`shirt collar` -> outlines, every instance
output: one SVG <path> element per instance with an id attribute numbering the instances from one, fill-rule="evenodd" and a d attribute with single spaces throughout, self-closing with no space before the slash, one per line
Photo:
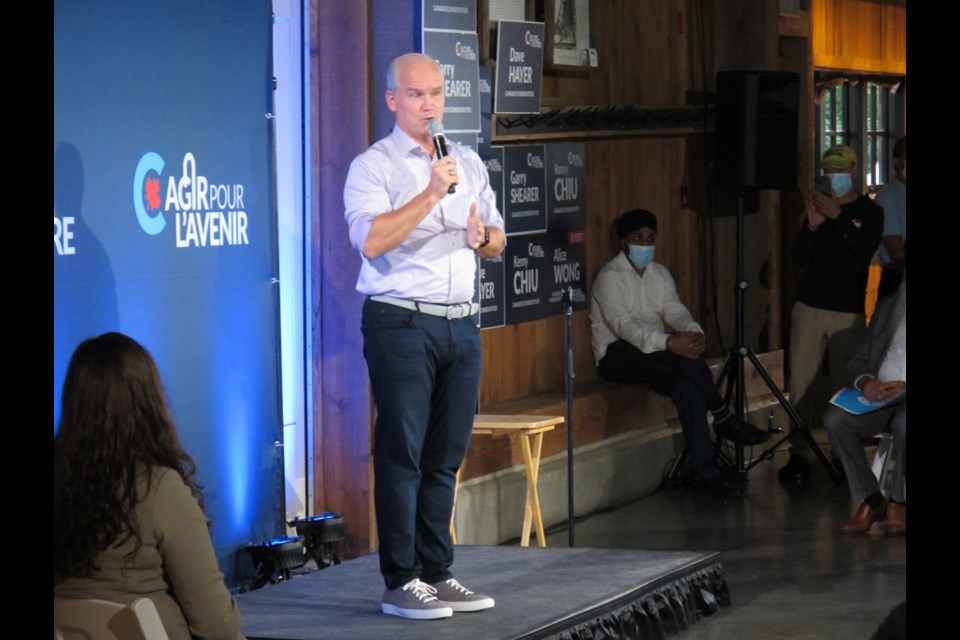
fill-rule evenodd
<path id="1" fill-rule="evenodd" d="M 407 156 L 414 154 L 426 157 L 427 153 L 419 143 L 408 135 L 396 123 L 390 136 L 396 146 L 403 156 Z"/>

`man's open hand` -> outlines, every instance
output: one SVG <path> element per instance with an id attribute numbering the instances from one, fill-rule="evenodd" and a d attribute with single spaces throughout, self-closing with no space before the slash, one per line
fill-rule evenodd
<path id="1" fill-rule="evenodd" d="M 470 212 L 467 221 L 467 238 L 468 246 L 472 249 L 477 249 L 483 242 L 485 238 L 485 226 L 477 214 L 477 202 L 471 204 Z"/>

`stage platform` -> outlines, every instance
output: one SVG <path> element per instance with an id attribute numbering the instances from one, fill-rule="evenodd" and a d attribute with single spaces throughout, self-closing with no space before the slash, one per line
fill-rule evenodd
<path id="1" fill-rule="evenodd" d="M 657 639 L 689 627 L 701 617 L 731 603 L 718 553 L 574 548 L 549 548 L 457 545 L 455 569 L 457 577 L 470 588 L 493 597 L 497 606 L 487 611 L 455 614 L 452 618 L 430 621 L 412 621 L 380 613 L 382 586 L 376 553 L 236 597 L 243 617 L 243 632 L 249 639 L 324 640 L 356 639 L 395 640 L 431 638 L 487 640 L 558 638 L 564 640 L 631 638 Z"/>

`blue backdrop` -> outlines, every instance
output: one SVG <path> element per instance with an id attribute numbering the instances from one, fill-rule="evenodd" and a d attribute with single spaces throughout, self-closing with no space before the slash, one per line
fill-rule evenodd
<path id="1" fill-rule="evenodd" d="M 178 0 L 159 3 L 140 0 L 56 0 L 54 22 L 54 426 L 60 418 L 59 395 L 69 357 L 80 340 L 108 331 L 121 331 L 143 343 L 157 360 L 185 447 L 198 464 L 217 554 L 229 586 L 236 586 L 252 572 L 251 560 L 237 551 L 244 543 L 272 538 L 282 532 L 282 450 L 273 446 L 282 436 L 279 420 L 277 293 L 271 281 L 276 271 L 271 121 L 265 116 L 272 110 L 271 5 L 269 0 Z"/>

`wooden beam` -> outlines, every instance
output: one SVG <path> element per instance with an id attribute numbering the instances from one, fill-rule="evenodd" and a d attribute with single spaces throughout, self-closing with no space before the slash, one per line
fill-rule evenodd
<path id="1" fill-rule="evenodd" d="M 309 142 L 313 171 L 310 182 L 312 201 L 311 219 L 312 241 L 308 255 L 314 268 L 310 285 L 314 304 L 312 322 L 314 352 L 313 379 L 314 511 L 330 510 L 343 513 L 348 531 L 342 554 L 351 558 L 371 551 L 370 411 L 368 375 L 362 353 L 360 318 L 363 297 L 354 290 L 361 259 L 350 244 L 343 216 L 342 189 L 351 160 L 369 145 L 367 110 L 368 11 L 367 4 L 332 0 L 311 0 L 310 51 L 311 96 L 311 130 L 316 133 Z M 344 61 L 350 59 L 352 71 L 345 70 Z"/>

